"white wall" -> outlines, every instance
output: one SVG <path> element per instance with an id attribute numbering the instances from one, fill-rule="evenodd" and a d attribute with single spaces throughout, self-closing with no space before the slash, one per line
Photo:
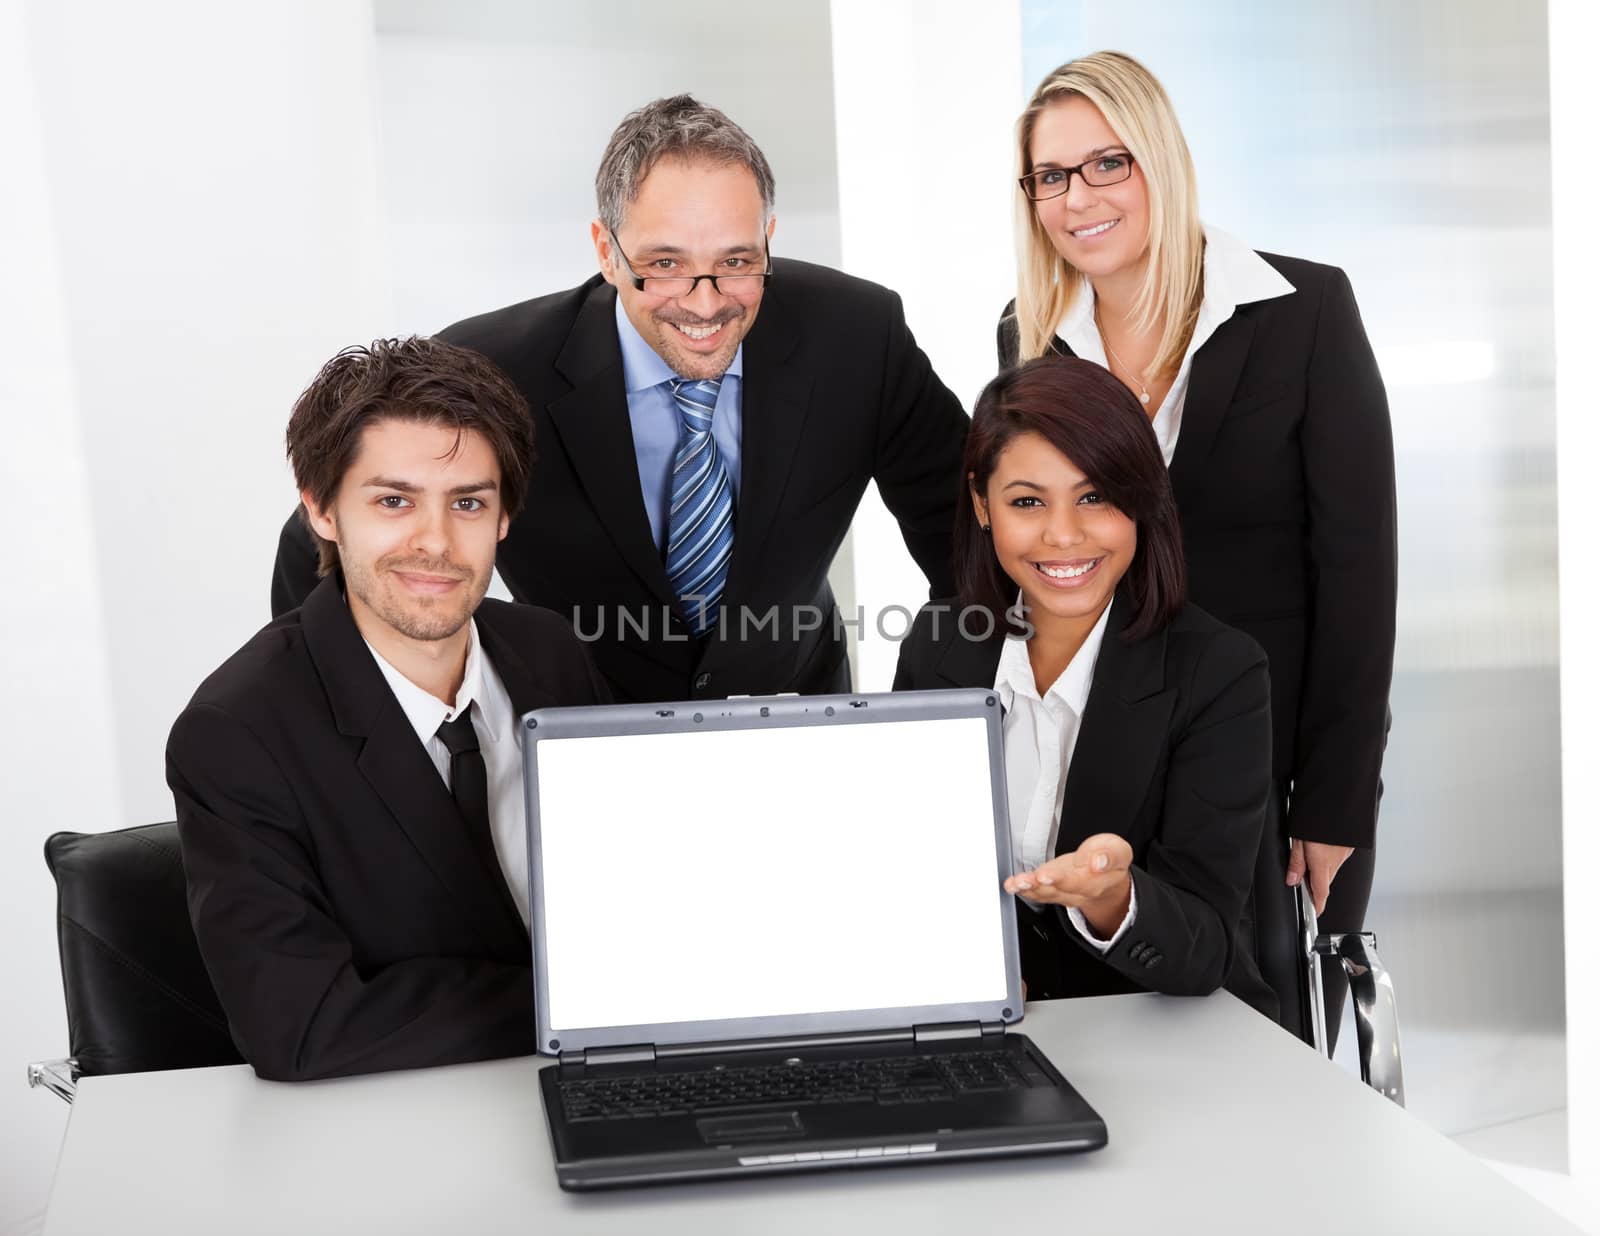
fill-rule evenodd
<path id="1" fill-rule="evenodd" d="M 113 718 L 124 776 L 124 822 L 171 817 L 161 758 L 167 726 L 200 680 L 264 621 L 274 532 L 288 506 L 282 434 L 292 398 L 333 350 L 388 323 L 389 316 L 376 188 L 371 67 L 371 13 L 364 4 L 295 3 L 248 8 L 173 0 L 156 6 L 30 4 L 31 41 L 52 203 L 60 242 L 61 286 L 82 424 L 110 652 Z"/>
<path id="2" fill-rule="evenodd" d="M 1594 160 L 1593 118 L 1600 113 L 1600 84 L 1592 63 L 1600 42 L 1600 11 L 1587 0 L 1554 0 L 1550 9 L 1551 136 L 1555 251 L 1556 400 L 1560 537 L 1563 850 L 1568 895 L 1565 904 L 1569 1172 L 1582 1189 L 1600 1200 L 1600 979 L 1593 955 L 1594 924 L 1588 920 L 1587 886 L 1600 866 L 1600 790 L 1592 773 L 1600 738 L 1594 703 L 1600 688 L 1600 645 L 1594 637 L 1600 592 L 1600 557 L 1594 546 L 1600 531 L 1600 491 L 1594 483 L 1594 461 L 1600 457 L 1600 432 L 1593 399 L 1595 342 L 1599 334 L 1600 243 L 1594 227 L 1594 207 L 1600 191 Z"/>
<path id="3" fill-rule="evenodd" d="M 843 268 L 893 288 L 902 295 L 909 325 L 942 380 L 968 409 L 996 370 L 994 338 L 1000 311 L 1015 292 L 1011 219 L 1011 129 L 1023 102 L 1021 25 L 1017 0 L 976 5 L 946 0 L 885 0 L 870 5 L 837 0 L 832 4 L 833 62 Z M 866 613 L 855 674 L 859 689 L 888 690 L 907 618 L 884 612 L 895 605 L 914 614 L 927 595 L 927 585 L 872 487 L 851 529 L 857 603 Z M 907 197 L 889 168 L 922 165 L 932 190 Z"/>
<path id="4" fill-rule="evenodd" d="M 93 831 L 172 818 L 162 759 L 167 728 L 196 684 L 264 622 L 275 532 L 293 496 L 282 460 L 282 435 L 292 398 L 337 347 L 382 331 L 390 322 L 375 172 L 371 11 L 365 3 L 298 2 L 248 7 L 181 0 L 136 5 L 8 0 L 0 8 L 0 333 L 9 565 L 4 646 L 4 775 L 0 782 L 0 928 L 6 929 L 6 1016 L 0 1026 L 0 1231 L 42 1208 L 66 1110 L 55 1098 L 20 1085 L 25 1060 L 64 1054 L 66 1039 L 42 840 L 56 829 Z"/>
<path id="5" fill-rule="evenodd" d="M 0 749 L 6 753 L 0 783 L 0 931 L 7 942 L 3 978 L 10 1012 L 0 1025 L 0 1094 L 0 1229 L 42 1209 L 67 1109 L 47 1094 L 25 1092 L 19 1081 L 24 1060 L 62 1054 L 67 1034 L 54 962 L 53 891 L 41 858 L 43 837 L 54 828 L 117 818 L 121 810 L 118 756 L 107 701 L 110 689 L 90 493 L 61 296 L 57 241 L 52 219 L 23 3 L 0 3 L 0 117 L 0 162 L 6 186 L 0 197 L 0 407 L 4 524 L 14 532 L 8 556 L 13 580 L 3 614 L 5 705 L 0 711 Z M 60 750 L 65 735 L 89 776 L 70 776 Z"/>
<path id="6" fill-rule="evenodd" d="M 730 23 L 725 5 L 708 0 L 682 0 L 677 4 L 564 5 L 507 0 L 375 0 L 383 197 L 397 312 L 408 329 L 432 331 L 460 318 L 578 284 L 597 270 L 588 228 L 595 214 L 594 175 L 606 141 L 624 114 L 658 97 L 687 91 L 727 113 L 761 145 L 776 174 L 778 223 L 773 252 L 837 266 L 839 244 L 826 0 L 805 0 L 750 9 Z"/>

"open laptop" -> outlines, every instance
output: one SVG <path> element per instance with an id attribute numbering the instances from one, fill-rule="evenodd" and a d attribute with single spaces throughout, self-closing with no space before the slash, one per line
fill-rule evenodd
<path id="1" fill-rule="evenodd" d="M 1011 869 L 998 699 L 991 690 L 795 697 L 537 710 L 522 718 L 539 1051 L 561 1060 L 539 1074 L 560 1186 L 582 1189 L 829 1168 L 1094 1149 L 1106 1143 L 1105 1124 L 1024 1035 L 1006 1032 L 1023 1011 L 1014 905 L 1001 883 Z"/>

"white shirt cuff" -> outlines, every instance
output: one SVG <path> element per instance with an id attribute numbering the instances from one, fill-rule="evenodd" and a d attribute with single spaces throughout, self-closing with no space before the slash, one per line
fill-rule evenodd
<path id="1" fill-rule="evenodd" d="M 1093 947 L 1102 954 L 1108 953 L 1123 936 L 1135 920 L 1137 907 L 1136 885 L 1130 880 L 1130 893 L 1128 910 L 1120 924 L 1110 938 L 1103 940 L 1097 936 L 1078 907 L 1067 907 L 1066 912 L 1073 925 L 1082 937 Z"/>

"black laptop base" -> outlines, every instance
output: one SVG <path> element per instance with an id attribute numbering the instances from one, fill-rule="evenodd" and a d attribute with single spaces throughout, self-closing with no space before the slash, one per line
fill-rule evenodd
<path id="1" fill-rule="evenodd" d="M 932 1043 L 897 1042 L 718 1053 L 623 1064 L 558 1064 L 541 1070 L 540 1081 L 561 1188 L 585 1190 L 803 1171 L 1093 1150 L 1107 1143 L 1104 1122 L 1024 1035 L 1008 1034 Z"/>

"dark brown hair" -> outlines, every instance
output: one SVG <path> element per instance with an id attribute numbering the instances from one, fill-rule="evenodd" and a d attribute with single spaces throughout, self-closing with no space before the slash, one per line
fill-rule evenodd
<path id="1" fill-rule="evenodd" d="M 362 433 L 370 423 L 391 419 L 437 424 L 455 429 L 459 436 L 470 430 L 484 435 L 500 469 L 500 494 L 504 511 L 513 518 L 522 508 L 533 458 L 533 433 L 530 409 L 521 394 L 495 365 L 479 354 L 435 339 L 413 336 L 346 348 L 325 364 L 294 405 L 286 432 L 287 452 L 298 490 L 309 493 L 316 506 L 327 509 L 359 450 Z M 319 575 L 326 575 L 339 565 L 337 546 L 313 532 L 319 548 Z"/>
<path id="2" fill-rule="evenodd" d="M 1137 525 L 1137 549 L 1121 584 L 1135 606 L 1124 636 L 1131 643 L 1171 623 L 1185 602 L 1186 585 L 1182 542 L 1175 500 L 1157 440 L 1142 406 L 1121 382 L 1100 366 L 1077 358 L 1048 356 L 1006 371 L 990 382 L 976 402 L 962 472 L 978 496 L 987 498 L 987 486 L 1003 450 L 1020 434 L 1037 433 L 1071 461 L 1106 499 Z M 1009 607 L 1017 587 L 1002 569 L 989 536 L 982 530 L 970 498 L 964 493 L 957 511 L 954 540 L 956 576 L 964 604 L 984 606 L 999 618 Z"/>

